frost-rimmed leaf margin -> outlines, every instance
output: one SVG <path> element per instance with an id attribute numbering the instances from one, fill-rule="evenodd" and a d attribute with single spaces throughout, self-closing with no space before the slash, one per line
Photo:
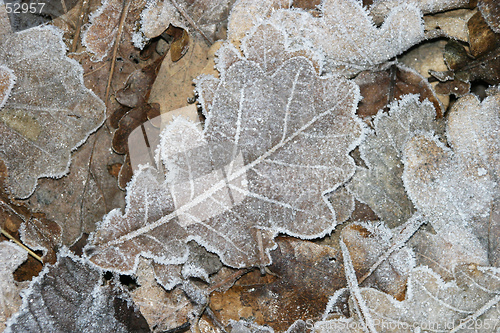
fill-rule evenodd
<path id="1" fill-rule="evenodd" d="M 79 85 L 75 90 L 79 89 L 80 93 L 87 94 L 89 100 L 92 99 L 92 106 L 96 108 L 96 114 L 101 114 L 101 118 L 94 122 L 90 129 L 85 131 L 81 139 L 68 148 L 67 154 L 65 154 L 64 159 L 67 160 L 65 167 L 54 172 L 40 172 L 34 177 L 33 184 L 30 190 L 24 190 L 24 193 L 19 193 L 21 189 L 12 187 L 14 186 L 10 180 L 10 171 L 8 174 L 8 178 L 7 182 L 10 186 L 11 195 L 23 199 L 27 198 L 32 195 L 36 188 L 38 178 L 50 178 L 57 179 L 67 175 L 70 169 L 71 161 L 71 154 L 81 146 L 88 138 L 92 134 L 105 122 L 105 113 L 106 107 L 103 101 L 91 90 L 86 87 L 83 78 L 83 68 L 77 61 L 66 56 L 67 47 L 63 40 L 63 31 L 55 26 L 48 26 L 36 27 L 19 32 L 5 35 L 3 40 L 0 43 L 0 51 L 4 47 L 5 43 L 9 41 L 9 37 L 16 38 L 21 38 L 20 36 L 38 33 L 43 34 L 48 34 L 48 38 L 52 38 L 55 44 L 42 44 L 52 48 L 52 52 L 56 53 L 57 58 L 53 57 L 50 61 L 65 61 L 70 68 L 72 72 L 67 74 L 77 81 Z M 0 112 L 5 111 L 9 104 L 9 98 Z M 21 82 L 17 82 L 10 96 L 15 93 L 15 88 Z M 9 163 L 6 162 L 8 171 L 9 171 Z M 10 68 L 15 72 L 16 68 Z M 20 76 L 17 81 L 20 81 Z"/>
<path id="2" fill-rule="evenodd" d="M 16 77 L 13 70 L 5 66 L 0 64 L 0 72 L 4 72 L 8 77 L 9 83 L 5 90 L 5 93 L 2 100 L 0 100 L 0 110 L 5 105 L 10 96 L 11 91 L 14 86 L 16 81 Z"/>

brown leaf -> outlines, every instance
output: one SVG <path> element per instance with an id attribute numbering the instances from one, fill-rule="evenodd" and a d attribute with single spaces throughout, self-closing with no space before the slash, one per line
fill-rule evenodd
<path id="1" fill-rule="evenodd" d="M 92 135 L 87 143 L 73 153 L 73 163 L 70 168 L 69 175 L 59 180 L 49 179 L 42 179 L 33 196 L 28 199 L 27 203 L 32 210 L 45 212 L 47 217 L 58 223 L 63 229 L 62 242 L 66 245 L 71 245 L 84 233 L 89 233 L 94 230 L 96 222 L 106 213 L 115 207 L 124 207 L 124 193 L 116 186 L 116 179 L 108 171 L 108 166 L 121 162 L 121 157 L 113 153 L 111 149 L 111 136 L 104 126 L 96 133 Z"/>
<path id="2" fill-rule="evenodd" d="M 44 262 L 55 263 L 57 259 L 56 254 L 59 248 L 62 244 L 62 229 L 57 223 L 42 217 L 32 217 L 21 225 L 20 232 L 23 243 L 33 250 L 41 250 L 44 254 L 42 258 Z"/>
<path id="3" fill-rule="evenodd" d="M 375 116 L 379 110 L 387 110 L 389 104 L 406 94 L 420 94 L 420 101 L 427 99 L 432 102 L 437 112 L 437 118 L 442 117 L 443 113 L 442 106 L 439 100 L 427 80 L 414 70 L 402 65 L 393 65 L 386 69 L 379 71 L 366 71 L 361 73 L 355 78 L 355 82 L 360 86 L 360 92 L 363 97 L 358 106 L 357 114 L 362 117 L 366 117 Z"/>
<path id="4" fill-rule="evenodd" d="M 437 83 L 435 87 L 435 91 L 437 94 L 450 95 L 454 95 L 457 97 L 461 97 L 469 93 L 470 91 L 471 85 L 469 82 L 465 82 L 458 80 L 455 79 L 450 81 L 442 82 Z"/>
<path id="5" fill-rule="evenodd" d="M 116 92 L 116 100 L 121 104 L 130 108 L 138 107 L 144 104 L 148 101 L 149 95 L 164 57 L 160 57 L 151 64 L 139 69 L 135 70 L 128 78 L 124 88 L 121 89 Z"/>
<path id="6" fill-rule="evenodd" d="M 270 273 L 262 277 L 257 270 L 249 273 L 238 280 L 235 285 L 225 292 L 214 292 L 210 299 L 211 307 L 225 326 L 230 319 L 237 321 L 241 318 L 255 318 L 255 322 L 260 325 L 266 324 L 278 331 L 284 331 L 298 319 L 316 319 L 320 317 L 326 306 L 329 296 L 339 289 L 345 286 L 345 281 L 340 251 L 325 245 L 319 245 L 312 242 L 285 237 L 280 237 L 276 239 L 279 248 L 271 252 L 273 263 L 269 268 Z"/>
<path id="7" fill-rule="evenodd" d="M 469 40 L 470 52 L 473 57 L 477 57 L 495 49 L 499 40 L 499 35 L 495 34 L 491 28 L 487 24 L 480 12 L 478 12 L 472 16 L 467 23 Z"/>
<path id="8" fill-rule="evenodd" d="M 171 59 L 173 63 L 177 61 L 184 56 L 188 49 L 189 43 L 189 35 L 185 29 L 179 28 L 170 25 L 164 33 L 172 37 L 173 39 L 171 43 L 170 49 Z"/>
<path id="9" fill-rule="evenodd" d="M 1 65 L 0 66 L 0 109 L 4 106 L 7 100 L 14 85 L 15 80 L 15 76 L 12 70 L 11 70 L 5 66 Z"/>
<path id="10" fill-rule="evenodd" d="M 480 11 L 490 28 L 496 33 L 500 33 L 500 3 L 495 0 L 479 0 L 478 5 Z"/>

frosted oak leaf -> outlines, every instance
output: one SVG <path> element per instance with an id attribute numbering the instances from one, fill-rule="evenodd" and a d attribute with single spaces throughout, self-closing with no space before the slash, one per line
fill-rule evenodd
<path id="1" fill-rule="evenodd" d="M 62 40 L 62 32 L 52 27 L 38 27 L 17 33 L 3 35 L 0 41 L 0 59 L 13 73 L 16 79 L 9 96 L 0 112 L 0 158 L 5 162 L 8 172 L 7 183 L 12 196 L 26 198 L 33 193 L 38 177 L 61 177 L 69 171 L 71 151 L 81 145 L 91 133 L 101 125 L 104 119 L 105 104 L 90 90 L 86 88 L 83 82 L 83 71 L 81 66 L 75 61 L 66 57 L 66 47 Z"/>
<path id="2" fill-rule="evenodd" d="M 212 252 L 217 253 L 224 264 L 234 267 L 244 267 L 270 264 L 268 252 L 275 246 L 273 239 L 280 232 L 308 239 L 324 236 L 336 226 L 335 209 L 326 199 L 326 195 L 347 181 L 354 172 L 354 164 L 348 153 L 358 144 L 363 133 L 363 127 L 354 114 L 359 97 L 358 87 L 350 81 L 319 76 L 312 62 L 307 58 L 284 52 L 289 58 L 275 58 L 281 53 L 274 50 L 286 47 L 285 37 L 271 26 L 262 26 L 264 30 L 272 34 L 273 38 L 264 38 L 257 32 L 242 41 L 243 55 L 231 45 L 224 46 L 218 54 L 223 60 L 228 53 L 236 55 L 231 62 L 219 63 L 220 79 L 211 78 L 200 94 L 202 99 L 206 90 L 213 90 L 204 131 L 194 123 L 179 117 L 163 130 L 158 153 L 167 172 L 165 181 L 155 183 L 155 188 L 163 189 L 162 195 L 172 203 L 171 212 L 153 219 L 148 211 L 161 203 L 152 195 L 138 201 L 132 188 L 136 188 L 141 193 L 148 191 L 147 182 L 142 187 L 134 185 L 143 177 L 139 171 L 128 189 L 128 206 L 124 217 L 117 211 L 110 213 L 94 235 L 88 253 L 92 261 L 120 270 L 133 270 L 138 254 L 151 257 L 159 262 L 174 263 L 163 251 L 174 252 L 165 245 L 174 240 L 194 240 Z M 256 46 L 267 51 L 262 57 L 253 56 Z M 178 263 L 186 258 L 179 254 Z M 198 84 L 203 85 L 206 76 Z M 263 44 L 255 45 L 257 39 Z"/>
<path id="3" fill-rule="evenodd" d="M 321 49 L 325 55 L 325 66 L 327 70 L 345 75 L 351 75 L 376 66 L 398 55 L 424 39 L 424 32 L 421 11 L 412 4 L 402 4 L 392 9 L 381 26 L 377 27 L 368 13 L 363 7 L 361 2 L 354 0 L 324 0 L 320 7 L 323 15 L 317 18 L 307 12 L 296 10 L 279 10 L 274 13 L 269 20 L 282 28 L 291 38 L 294 43 Z"/>

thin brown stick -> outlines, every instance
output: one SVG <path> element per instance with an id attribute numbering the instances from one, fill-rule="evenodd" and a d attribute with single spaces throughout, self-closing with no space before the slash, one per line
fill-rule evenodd
<path id="1" fill-rule="evenodd" d="M 116 63 L 116 57 L 120 43 L 122 34 L 123 33 L 124 25 L 132 0 L 123 0 L 123 7 L 120 16 L 119 26 L 114 44 L 109 75 L 107 84 L 106 88 L 105 99 L 106 108 L 108 105 L 109 95 L 115 67 Z"/>
<path id="2" fill-rule="evenodd" d="M 87 8 L 89 4 L 89 0 L 83 0 L 82 3 L 79 13 L 79 15 L 77 23 L 75 29 L 75 33 L 70 51 L 72 53 L 76 52 L 76 51 L 78 44 L 79 38 L 80 40 L 81 29 L 83 22 L 84 18 L 87 14 Z"/>
<path id="3" fill-rule="evenodd" d="M 43 264 L 43 260 L 39 256 L 26 246 L 20 242 L 11 235 L 5 230 L 2 228 L 0 228 L 0 233 L 2 234 L 10 240 L 12 241 L 24 249 L 33 257 L 39 261 Z"/>

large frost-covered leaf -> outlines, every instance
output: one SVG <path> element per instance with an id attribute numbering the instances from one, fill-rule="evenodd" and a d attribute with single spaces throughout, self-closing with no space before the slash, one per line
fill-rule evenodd
<path id="1" fill-rule="evenodd" d="M 294 43 L 305 45 L 311 45 L 315 48 L 320 48 L 325 54 L 327 69 L 349 75 L 371 68 L 396 56 L 423 40 L 424 34 L 421 11 L 411 4 L 403 4 L 393 8 L 380 28 L 376 27 L 368 13 L 362 6 L 361 2 L 354 0 L 324 0 L 321 6 L 322 16 L 317 18 L 310 13 L 297 10 L 280 10 L 271 16 L 270 21 L 281 26 L 292 39 Z"/>
<path id="2" fill-rule="evenodd" d="M 349 184 L 349 189 L 357 199 L 369 205 L 379 217 L 392 228 L 403 223 L 410 218 L 414 210 L 412 203 L 406 194 L 402 179 L 403 169 L 402 157 L 404 144 L 416 131 L 434 132 L 436 128 L 435 118 L 436 112 L 432 104 L 427 100 L 419 102 L 419 95 L 407 95 L 401 100 L 390 105 L 389 113 L 380 111 L 374 121 L 375 130 L 368 133 L 365 139 L 361 144 L 359 149 L 362 157 L 369 169 L 358 167 L 352 180 Z"/>
<path id="3" fill-rule="evenodd" d="M 167 172 L 165 182 L 152 175 L 152 168 L 144 168 L 135 177 L 128 190 L 128 205 L 124 216 L 118 210 L 110 213 L 94 235 L 87 252 L 92 261 L 104 266 L 123 271 L 133 270 L 138 254 L 150 257 L 161 263 L 180 263 L 186 259 L 186 253 L 173 245 L 192 239 L 220 256 L 223 263 L 235 267 L 242 267 L 269 264 L 268 251 L 275 246 L 271 239 L 279 232 L 304 238 L 318 238 L 331 231 L 336 223 L 335 209 L 326 199 L 326 195 L 348 180 L 354 172 L 354 163 L 347 153 L 359 143 L 363 131 L 361 123 L 353 114 L 360 92 L 352 82 L 318 75 L 311 61 L 304 57 L 293 57 L 293 53 L 284 52 L 288 59 L 272 48 L 285 46 L 284 36 L 271 26 L 267 25 L 260 28 L 275 38 L 261 38 L 264 34 L 259 30 L 242 43 L 244 55 L 234 58 L 232 62 L 223 61 L 218 64 L 222 79 L 212 79 L 201 95 L 210 88 L 215 91 L 203 132 L 192 122 L 179 117 L 164 129 L 158 153 Z M 219 53 L 219 59 L 227 59 L 229 54 L 239 54 L 232 45 L 226 45 Z M 266 52 L 254 52 L 257 47 Z"/>
<path id="4" fill-rule="evenodd" d="M 50 27 L 35 28 L 4 36 L 0 41 L 0 58 L 3 64 L 12 70 L 17 80 L 5 105 L 0 111 L 0 157 L 6 164 L 8 171 L 7 181 L 11 194 L 16 197 L 28 197 L 34 190 L 38 177 L 60 177 L 68 172 L 71 151 L 83 143 L 89 134 L 97 128 L 104 120 L 104 105 L 98 97 L 84 86 L 82 68 L 77 62 L 65 57 L 65 46 L 62 40 L 62 32 Z"/>
<path id="5" fill-rule="evenodd" d="M 38 277 L 34 279 L 23 296 L 23 303 L 19 312 L 14 315 L 7 323 L 5 333 L 20 332 L 111 332 L 149 332 L 149 327 L 141 314 L 136 311 L 127 296 L 117 289 L 105 284 L 101 276 L 101 272 L 82 260 L 70 254 L 66 248 L 60 254 L 57 263 L 52 266 L 47 266 Z"/>
<path id="6" fill-rule="evenodd" d="M 442 278 L 427 267 L 416 267 L 411 273 L 408 283 L 406 299 L 400 302 L 388 295 L 372 288 L 360 288 L 360 295 L 366 305 L 364 316 L 371 318 L 375 330 L 379 332 L 465 332 L 476 329 L 475 332 L 498 332 L 498 304 L 500 300 L 500 272 L 496 268 L 470 266 L 464 265 L 456 268 L 455 275 L 455 280 L 445 283 Z M 352 317 L 348 319 L 344 317 L 316 322 L 314 332 L 363 332 L 364 324 L 357 313 L 353 312 Z"/>

